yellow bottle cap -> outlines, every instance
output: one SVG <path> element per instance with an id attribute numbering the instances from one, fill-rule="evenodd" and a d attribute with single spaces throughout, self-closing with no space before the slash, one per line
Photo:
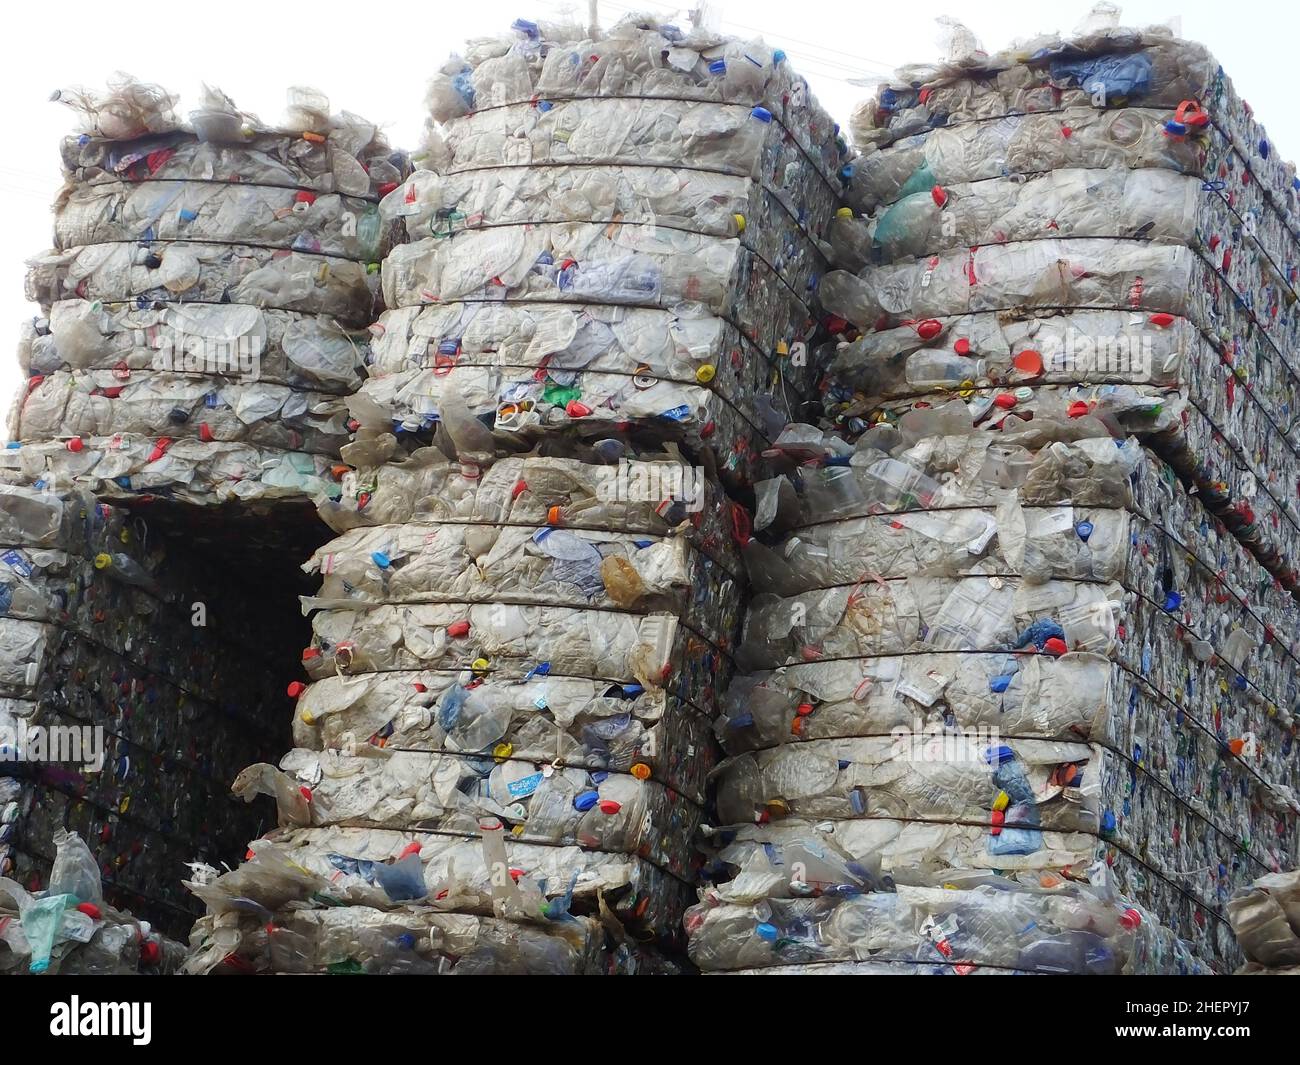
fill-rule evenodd
<path id="1" fill-rule="evenodd" d="M 303 710 L 300 716 L 303 723 L 309 726 L 313 726 L 316 722 L 314 715 L 308 710 Z"/>
<path id="2" fill-rule="evenodd" d="M 637 780 L 644 781 L 650 778 L 652 772 L 651 767 L 644 763 L 636 763 L 631 766 L 631 773 Z"/>
<path id="3" fill-rule="evenodd" d="M 743 233 L 746 228 L 746 220 L 744 215 L 738 213 L 733 215 L 737 228 L 737 233 Z"/>
<path id="4" fill-rule="evenodd" d="M 108 568 L 111 564 L 112 560 L 110 555 L 106 553 L 100 553 L 95 556 L 94 565 L 96 569 L 101 570 Z"/>
<path id="5" fill-rule="evenodd" d="M 513 745 L 508 742 L 501 742 L 496 745 L 493 750 L 493 756 L 498 761 L 504 761 L 510 757 L 513 753 Z"/>
<path id="6" fill-rule="evenodd" d="M 1005 811 L 1009 804 L 1010 798 L 1008 794 L 1004 791 L 1000 791 L 994 801 L 992 807 L 993 811 Z"/>
<path id="7" fill-rule="evenodd" d="M 848 218 L 850 219 L 854 217 L 854 213 L 852 209 L 848 207 L 841 207 L 836 212 L 836 218 Z"/>
<path id="8" fill-rule="evenodd" d="M 480 657 L 474 660 L 471 665 L 472 672 L 486 672 L 490 667 L 489 661 L 485 658 Z"/>
<path id="9" fill-rule="evenodd" d="M 697 381 L 702 384 L 706 384 L 712 381 L 716 374 L 716 368 L 710 364 L 706 364 L 697 368 L 696 375 Z"/>

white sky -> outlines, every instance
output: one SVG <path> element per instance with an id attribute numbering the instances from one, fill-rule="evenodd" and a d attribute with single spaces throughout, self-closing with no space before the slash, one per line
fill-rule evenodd
<path id="1" fill-rule="evenodd" d="M 10 109 L 0 162 L 0 192 L 9 221 L 0 270 L 0 408 L 6 408 L 20 378 L 12 343 L 20 321 L 38 312 L 23 296 L 24 259 L 47 248 L 51 239 L 50 203 L 61 183 L 56 145 L 73 127 L 74 113 L 48 100 L 51 91 L 76 84 L 98 89 L 118 69 L 182 94 L 181 112 L 196 100 L 202 81 L 221 87 L 244 109 L 272 122 L 283 116 L 285 87 L 305 83 L 326 92 L 334 108 L 350 110 L 382 124 L 395 147 L 414 148 L 422 128 L 424 87 L 432 70 L 467 37 L 504 33 L 514 18 L 548 19 L 567 9 L 586 14 L 586 0 L 479 0 L 473 3 L 405 3 L 357 7 L 327 0 L 291 4 L 229 0 L 110 14 L 101 1 L 63 0 L 56 5 L 11 5 L 0 47 L 0 95 Z M 847 4 L 842 0 L 710 0 L 713 22 L 725 30 L 783 47 L 829 112 L 843 125 L 867 90 L 848 84 L 846 79 L 887 72 L 900 65 L 938 58 L 936 15 L 946 14 L 965 22 L 990 52 L 1036 32 L 1070 31 L 1090 9 L 1094 0 L 959 0 L 936 4 Z M 1285 158 L 1300 154 L 1300 93 L 1294 80 L 1300 12 L 1276 0 L 1156 0 L 1123 3 L 1122 25 L 1140 26 L 1180 19 L 1182 36 L 1207 44 L 1254 109 Z M 600 0 L 601 22 L 610 24 L 631 8 L 685 16 L 690 5 L 626 0 Z"/>

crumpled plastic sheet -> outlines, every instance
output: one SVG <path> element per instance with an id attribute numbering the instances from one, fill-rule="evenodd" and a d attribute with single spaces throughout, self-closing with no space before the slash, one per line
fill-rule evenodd
<path id="1" fill-rule="evenodd" d="M 987 884 L 964 889 L 901 886 L 897 891 L 731 903 L 707 898 L 688 915 L 691 959 L 704 970 L 740 973 L 875 973 L 953 975 L 1207 973 L 1210 967 L 1155 921 L 1152 914 L 1096 891 L 1059 882 L 1050 889 Z"/>
<path id="2" fill-rule="evenodd" d="M 103 870 L 109 896 L 171 931 L 186 929 L 194 914 L 179 882 L 180 869 L 195 853 L 232 858 L 265 814 L 240 806 L 228 796 L 227 783 L 244 765 L 279 746 L 271 723 L 282 713 L 283 697 L 268 695 L 247 664 L 260 655 L 217 618 L 239 617 L 221 593 L 203 593 L 190 559 L 161 552 L 142 523 L 82 495 L 0 485 L 0 642 L 7 665 L 0 673 L 0 731 L 19 756 L 6 776 L 0 866 L 32 890 L 43 882 L 49 866 L 48 839 L 58 827 L 73 828 L 90 844 Z M 84 761 L 100 755 L 96 773 L 82 774 L 80 764 L 27 762 L 32 728 L 76 730 Z M 213 613 L 211 626 L 193 627 L 190 602 L 198 594 Z M 280 643 L 272 633 L 261 633 L 264 648 Z M 90 729 L 102 729 L 102 748 L 91 735 Z M 245 639 L 251 626 L 240 620 Z"/>
<path id="3" fill-rule="evenodd" d="M 202 504 L 229 501 L 256 501 L 339 495 L 340 489 L 335 460 L 326 456 L 261 448 L 244 443 L 118 435 L 82 439 L 82 448 L 71 451 L 65 441 L 12 444 L 0 452 L 0 475 L 6 479 L 82 486 L 104 499 L 125 500 L 143 493 L 163 495 L 179 501 Z"/>
<path id="4" fill-rule="evenodd" d="M 1248 962 L 1237 974 L 1277 974 L 1300 971 L 1300 871 L 1274 873 L 1260 878 L 1249 887 L 1237 892 L 1227 904 L 1228 918 Z"/>
<path id="5" fill-rule="evenodd" d="M 582 917 L 544 925 L 430 910 L 385 911 L 361 906 L 349 906 L 332 909 L 301 909 L 280 914 L 272 925 L 258 917 L 232 913 L 224 917 L 203 917 L 191 933 L 192 953 L 183 970 L 192 973 L 299 973 L 418 975 L 596 975 L 609 973 L 610 956 L 603 950 L 604 931 L 598 918 Z M 627 971 L 636 971 L 634 958 L 627 958 Z"/>
<path id="6" fill-rule="evenodd" d="M 64 936 L 57 937 L 45 973 L 65 975 L 166 975 L 178 972 L 186 954 L 183 944 L 159 935 L 148 923 L 106 904 L 98 905 L 99 917 L 86 916 L 88 923 L 77 933 L 90 935 L 86 941 Z M 23 975 L 30 971 L 31 945 L 22 929 L 20 907 L 28 893 L 14 880 L 0 877 L 0 974 Z"/>

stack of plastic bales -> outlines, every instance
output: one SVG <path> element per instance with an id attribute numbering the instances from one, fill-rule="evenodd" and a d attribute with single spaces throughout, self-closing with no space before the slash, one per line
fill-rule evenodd
<path id="1" fill-rule="evenodd" d="M 1290 417 L 1300 371 L 1300 325 L 1292 308 L 1299 285 L 1300 200 L 1294 166 L 1283 162 L 1216 62 L 1203 48 L 1160 32 L 1102 28 L 1075 40 L 1032 41 L 1019 52 L 900 72 L 908 88 L 886 87 L 855 116 L 854 133 L 865 153 L 852 167 L 848 197 L 865 218 L 840 222 L 833 242 L 864 270 L 858 280 L 832 274 L 823 300 L 829 309 L 873 333 L 840 358 L 841 383 L 881 396 L 905 396 L 985 378 L 1006 386 L 999 403 L 1013 404 L 1016 414 L 1120 408 L 1289 588 L 1295 589 L 1300 510 L 1294 497 L 1300 471 Z"/>
<path id="2" fill-rule="evenodd" d="M 23 442 L 23 468 L 32 478 L 49 471 L 106 495 L 165 494 L 185 500 L 299 498 L 338 491 L 332 470 L 348 430 L 343 397 L 358 386 L 374 307 L 383 237 L 377 204 L 407 173 L 403 158 L 392 154 L 373 125 L 349 114 L 330 118 L 327 101 L 306 90 L 292 90 L 286 126 L 269 130 L 213 89 L 183 125 L 172 111 L 174 99 L 155 87 L 124 80 L 102 97 L 62 94 L 85 118 L 85 132 L 63 144 L 66 186 L 55 206 L 55 249 L 29 262 L 28 293 L 48 314 L 29 327 L 20 355 L 29 380 L 13 411 L 10 436 Z"/>
<path id="3" fill-rule="evenodd" d="M 256 591 L 234 575 L 211 571 L 211 558 L 185 544 L 153 539 L 146 523 L 84 494 L 0 485 L 0 720 L 0 872 L 33 892 L 46 883 L 54 860 L 49 841 L 59 829 L 75 831 L 91 846 L 109 902 L 143 915 L 175 935 L 186 933 L 195 909 L 180 883 L 191 860 L 235 861 L 249 836 L 265 824 L 266 810 L 248 807 L 229 796 L 229 783 L 248 762 L 278 749 L 287 698 L 261 679 L 294 651 L 278 630 L 274 611 L 246 609 Z"/>
<path id="4" fill-rule="evenodd" d="M 60 830 L 55 835 L 56 852 L 49 890 L 32 894 L 10 878 L 0 877 L 0 974 L 13 975 L 32 973 L 91 975 L 169 974 L 177 971 L 185 953 L 182 944 L 159 935 L 149 924 L 104 902 L 100 873 L 94 856 L 80 836 Z"/>
<path id="5" fill-rule="evenodd" d="M 1288 305 L 1294 249 L 1291 181 L 1204 50 L 1161 34 L 1108 30 L 1073 42 L 1033 41 L 1022 52 L 900 72 L 858 116 L 850 189 L 867 218 L 837 220 L 831 243 L 851 272 L 828 274 L 820 295 L 844 337 L 827 376 L 827 430 L 792 426 L 778 443 L 791 472 L 759 486 L 757 540 L 746 552 L 754 595 L 719 737 L 730 756 L 719 768 L 714 885 L 688 919 L 694 961 L 727 971 L 800 965 L 935 972 L 1230 972 L 1241 957 L 1223 912 L 1232 891 L 1297 861 L 1296 602 L 1290 593 L 1293 528 L 1291 498 L 1293 446 L 1270 419 L 1287 411 L 1295 324 Z"/>
<path id="6" fill-rule="evenodd" d="M 192 971 L 638 972 L 669 963 L 692 891 L 708 774 L 717 760 L 710 722 L 721 710 L 746 589 L 737 545 L 748 539 L 749 513 L 722 495 L 723 478 L 742 485 L 804 395 L 821 231 L 837 209 L 835 131 L 778 51 L 633 19 L 597 38 L 522 22 L 503 39 L 477 42 L 433 81 L 431 163 L 381 205 L 409 237 L 383 263 L 386 311 L 376 327 L 370 380 L 349 403 L 359 425 L 341 498 L 320 511 L 341 536 L 320 548 L 305 567 L 323 578 L 303 663 L 313 683 L 298 685 L 293 749 L 278 766 L 252 766 L 238 790 L 276 795 L 283 830 L 251 845 L 254 857 L 234 872 L 194 884 L 212 911 L 193 934 Z"/>
<path id="7" fill-rule="evenodd" d="M 353 408 L 363 426 L 421 438 L 451 401 L 485 423 L 501 446 L 524 451 L 543 434 L 589 439 L 629 430 L 679 442 L 715 462 L 721 476 L 746 484 L 756 455 L 778 434 L 811 382 L 804 342 L 813 318 L 812 296 L 826 265 L 821 239 L 839 204 L 842 140 L 778 49 L 630 19 L 597 40 L 549 35 L 530 22 L 516 22 L 514 37 L 472 42 L 466 60 L 451 60 L 430 86 L 432 128 L 423 169 L 381 204 L 384 217 L 399 225 L 409 240 L 385 259 L 382 282 L 387 310 L 375 328 L 374 357 L 362 395 L 375 403 Z"/>
<path id="8" fill-rule="evenodd" d="M 1228 903 L 1227 914 L 1246 958 L 1246 964 L 1238 971 L 1237 975 L 1300 975 L 1300 872 L 1290 871 L 1261 877 L 1247 889 L 1236 894 Z"/>

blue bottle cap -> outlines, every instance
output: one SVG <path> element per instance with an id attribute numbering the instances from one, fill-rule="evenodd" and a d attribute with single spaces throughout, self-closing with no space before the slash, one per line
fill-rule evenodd
<path id="1" fill-rule="evenodd" d="M 755 931 L 759 938 L 769 943 L 774 942 L 779 938 L 779 931 L 776 926 L 765 922 L 756 926 Z"/>
<path id="2" fill-rule="evenodd" d="M 751 112 L 751 117 L 755 118 L 764 123 L 771 123 L 773 120 L 773 115 L 766 108 L 755 106 Z"/>
<path id="3" fill-rule="evenodd" d="M 782 49 L 776 49 L 773 53 L 773 64 L 779 64 L 785 61 L 787 57 L 785 51 Z"/>
<path id="4" fill-rule="evenodd" d="M 1076 533 L 1082 541 L 1087 542 L 1094 531 L 1094 527 L 1092 523 L 1087 521 L 1082 521 L 1077 524 L 1076 529 Z"/>
<path id="5" fill-rule="evenodd" d="M 989 683 L 991 692 L 996 693 L 1004 693 L 1008 688 L 1013 678 L 1012 674 L 1005 674 L 992 677 Z"/>
<path id="6" fill-rule="evenodd" d="M 376 551 L 371 554 L 372 561 L 381 569 L 388 569 L 391 565 L 391 560 L 387 554 L 381 551 Z"/>
<path id="7" fill-rule="evenodd" d="M 415 936 L 411 933 L 407 932 L 398 936 L 396 940 L 396 944 L 400 949 L 409 950 L 413 949 L 416 943 Z"/>
<path id="8" fill-rule="evenodd" d="M 1115 830 L 1117 822 L 1114 812 L 1108 809 L 1104 813 L 1101 822 L 1101 831 L 1109 833 Z"/>
<path id="9" fill-rule="evenodd" d="M 709 61 L 708 68 L 709 73 L 716 75 L 721 75 L 725 73 L 726 67 L 725 60 L 721 59 Z"/>
<path id="10" fill-rule="evenodd" d="M 594 808 L 599 798 L 597 791 L 588 791 L 579 794 L 573 801 L 574 807 L 579 811 L 584 812 Z"/>

